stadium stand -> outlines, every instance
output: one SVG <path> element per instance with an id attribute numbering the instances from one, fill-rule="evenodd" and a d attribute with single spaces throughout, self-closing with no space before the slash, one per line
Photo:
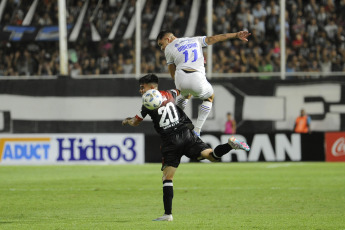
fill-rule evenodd
<path id="1" fill-rule="evenodd" d="M 135 16 L 135 0 L 109 0 L 105 1 L 91 0 L 67 0 L 67 23 L 72 26 L 69 32 L 69 58 L 71 75 L 130 74 L 135 72 L 134 61 L 134 29 L 131 23 Z M 248 1 L 228 0 L 214 0 L 213 25 L 214 33 L 233 32 L 241 30 L 249 30 L 252 34 L 249 42 L 245 44 L 237 40 L 228 41 L 214 46 L 213 58 L 213 73 L 280 72 L 280 60 L 279 33 L 280 29 L 279 16 L 279 0 Z M 315 1 L 287 0 L 285 22 L 286 40 L 287 72 L 324 72 L 345 71 L 345 0 L 325 0 Z M 178 37 L 185 36 L 199 36 L 206 34 L 206 1 L 180 0 L 145 0 L 143 5 L 142 14 L 142 57 L 141 72 L 168 73 L 163 53 L 156 47 L 155 36 L 162 29 L 172 29 Z M 59 50 L 57 41 L 43 41 L 31 40 L 11 41 L 5 38 L 1 38 L 0 49 L 0 75 L 6 76 L 27 75 L 59 75 Z M 57 14 L 57 1 L 41 0 L 3 0 L 0 6 L 0 19 L 2 34 L 5 34 L 4 28 L 8 25 L 41 27 L 58 25 Z"/>

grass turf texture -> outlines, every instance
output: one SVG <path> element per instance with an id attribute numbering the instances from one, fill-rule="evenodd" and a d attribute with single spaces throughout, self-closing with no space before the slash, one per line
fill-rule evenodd
<path id="1" fill-rule="evenodd" d="M 224 163 L 206 164 L 202 163 L 182 164 L 177 171 L 174 179 L 173 222 L 154 222 L 153 219 L 163 214 L 161 173 L 159 164 L 106 166 L 0 166 L 0 229 L 190 229 L 334 229 L 345 229 L 345 163 L 282 163 Z"/>

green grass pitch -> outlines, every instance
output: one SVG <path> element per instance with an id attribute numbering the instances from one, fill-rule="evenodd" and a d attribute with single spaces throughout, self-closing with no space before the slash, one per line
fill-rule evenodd
<path id="1" fill-rule="evenodd" d="M 173 222 L 154 222 L 153 219 L 163 214 L 161 173 L 159 164 L 104 166 L 0 166 L 0 229 L 189 229 L 295 229 L 345 229 L 345 163 L 302 163 L 283 162 L 281 163 L 199 163 L 181 164 L 177 171 L 174 179 Z"/>

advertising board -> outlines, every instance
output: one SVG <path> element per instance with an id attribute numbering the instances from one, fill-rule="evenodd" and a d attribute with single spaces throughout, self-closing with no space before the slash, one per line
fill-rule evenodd
<path id="1" fill-rule="evenodd" d="M 325 133 L 326 155 L 326 161 L 336 162 L 339 161 L 345 161 L 345 132 L 327 132 L 329 133 Z"/>
<path id="2" fill-rule="evenodd" d="M 144 134 L 128 134 L 124 133 L 122 134 L 32 134 L 10 135 L 0 135 L 0 165 L 24 165 L 69 164 L 144 164 Z"/>

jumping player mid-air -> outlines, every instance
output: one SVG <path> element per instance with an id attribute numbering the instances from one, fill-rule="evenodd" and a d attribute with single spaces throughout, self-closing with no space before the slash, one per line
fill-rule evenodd
<path id="1" fill-rule="evenodd" d="M 200 139 L 193 131 L 193 125 L 191 121 L 183 111 L 183 110 L 176 105 L 175 100 L 180 93 L 178 89 L 160 91 L 163 101 L 160 107 L 154 110 L 149 110 L 143 104 L 140 113 L 135 116 L 124 119 L 121 124 L 125 125 L 138 126 L 148 114 L 151 118 L 155 129 L 160 136 L 162 141 L 161 146 L 163 178 L 162 176 L 163 186 L 163 199 L 165 214 L 154 220 L 157 221 L 173 221 L 172 211 L 173 189 L 173 178 L 182 156 L 184 155 L 192 159 L 207 159 L 213 162 L 220 161 L 221 157 L 227 153 L 232 149 L 242 149 L 248 151 L 250 150 L 249 146 L 245 143 L 237 140 L 233 137 L 229 138 L 228 143 L 218 145 L 214 150 Z M 153 74 L 148 74 L 139 79 L 139 92 L 142 94 L 151 89 L 158 89 L 158 77 Z"/>
<path id="2" fill-rule="evenodd" d="M 175 82 L 176 88 L 181 91 L 181 96 L 177 101 L 177 105 L 184 110 L 190 96 L 204 100 L 199 108 L 197 121 L 194 130 L 199 137 L 200 135 L 201 129 L 209 114 L 212 108 L 212 104 L 214 97 L 214 93 L 213 88 L 206 78 L 203 52 L 202 48 L 206 46 L 215 44 L 215 43 L 237 38 L 243 41 L 248 41 L 247 38 L 251 34 L 247 31 L 240 31 L 236 33 L 229 33 L 210 36 L 190 37 L 178 38 L 174 36 L 173 32 L 169 31 L 161 31 L 158 35 L 156 41 L 161 50 L 164 51 L 168 66 L 169 73 Z"/>

